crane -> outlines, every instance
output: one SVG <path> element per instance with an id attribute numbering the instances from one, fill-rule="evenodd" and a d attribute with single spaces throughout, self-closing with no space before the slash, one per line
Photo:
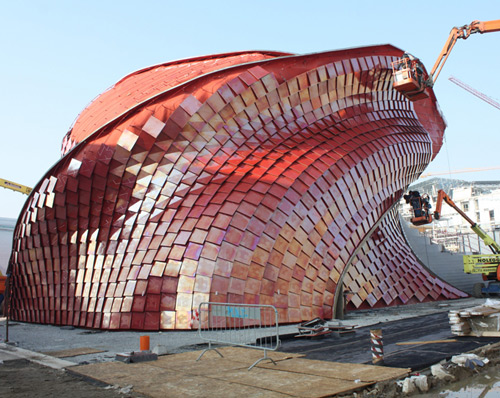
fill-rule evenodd
<path id="1" fill-rule="evenodd" d="M 0 178 L 0 186 L 4 188 L 19 192 L 28 195 L 32 192 L 32 188 L 7 180 Z"/>
<path id="2" fill-rule="evenodd" d="M 484 21 L 473 21 L 471 24 L 453 28 L 430 73 L 427 75 L 423 66 L 419 59 L 412 56 L 411 54 L 405 53 L 402 58 L 392 63 L 393 75 L 393 88 L 412 101 L 423 99 L 428 97 L 427 88 L 433 87 L 445 63 L 458 39 L 467 39 L 471 34 L 478 33 L 487 33 L 500 31 L 500 20 Z"/>
<path id="3" fill-rule="evenodd" d="M 447 79 L 468 91 L 472 94 L 493 106 L 494 107 L 498 109 L 500 109 L 500 103 L 499 103 L 486 95 L 480 92 L 463 82 L 456 78 L 452 76 Z"/>
<path id="4" fill-rule="evenodd" d="M 434 213 L 431 215 L 429 210 L 431 206 L 425 207 L 425 195 L 421 197 L 417 191 L 410 191 L 409 194 L 404 196 L 406 201 L 411 205 L 415 216 L 410 221 L 415 225 L 421 225 L 431 223 L 434 219 L 438 221 L 441 217 L 442 202 L 446 202 L 451 207 L 463 218 L 469 223 L 472 230 L 490 249 L 493 254 L 467 255 L 463 255 L 464 272 L 470 274 L 483 274 L 483 281 L 490 281 L 486 287 L 484 283 L 475 284 L 473 288 L 474 296 L 480 297 L 484 294 L 500 294 L 500 268 L 500 245 L 492 238 L 457 205 L 453 201 L 443 190 L 439 190 Z M 423 212 L 426 208 L 426 213 Z"/>

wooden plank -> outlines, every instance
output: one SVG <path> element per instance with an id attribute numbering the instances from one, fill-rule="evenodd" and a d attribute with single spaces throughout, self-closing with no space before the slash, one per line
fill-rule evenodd
<path id="1" fill-rule="evenodd" d="M 446 340 L 442 340 L 422 341 L 417 341 L 403 342 L 399 342 L 395 344 L 397 345 L 416 345 L 435 344 L 446 343 L 457 342 L 457 340 L 453 339 L 450 339 Z"/>
<path id="2" fill-rule="evenodd" d="M 240 347 L 223 347 L 218 349 L 226 359 L 230 359 L 237 362 L 246 363 L 250 362 L 250 365 L 256 361 L 264 356 L 264 351 L 259 349 L 255 349 Z M 266 355 L 276 361 L 280 361 L 304 356 L 304 354 L 290 353 L 281 352 L 277 351 L 270 351 L 268 350 Z M 209 353 L 213 355 L 219 355 L 216 353 Z M 198 351 L 198 354 L 202 351 Z"/>
<path id="3" fill-rule="evenodd" d="M 461 310 L 457 313 L 462 317 L 483 316 L 488 316 L 495 313 L 500 313 L 500 307 L 478 306 L 479 307 L 474 307 L 466 309 Z"/>
<path id="4" fill-rule="evenodd" d="M 148 362 L 149 365 L 172 370 L 181 370 L 186 373 L 194 375 L 209 375 L 215 372 L 233 369 L 246 369 L 258 360 L 264 357 L 264 352 L 260 350 L 238 347 L 222 347 L 217 349 L 224 357 L 220 357 L 215 351 L 207 351 L 198 362 L 197 359 L 202 351 L 187 352 L 179 354 L 160 356 L 157 361 Z M 276 362 L 282 361 L 303 356 L 303 354 L 276 352 L 267 352 L 267 357 L 272 359 Z"/>
<path id="5" fill-rule="evenodd" d="M 222 372 L 238 369 L 247 370 L 249 366 L 253 364 L 254 362 L 249 361 L 245 363 L 243 362 L 237 362 L 226 358 L 222 358 L 216 354 L 208 357 L 203 357 L 198 361 L 194 360 L 168 361 L 164 361 L 160 357 L 158 361 L 150 362 L 151 366 L 172 370 L 195 376 L 208 376 Z"/>
<path id="6" fill-rule="evenodd" d="M 326 361 L 310 360 L 302 358 L 297 358 L 292 360 L 279 362 L 276 366 L 268 363 L 262 363 L 256 366 L 269 369 L 273 369 L 282 371 L 307 374 L 347 380 L 353 381 L 358 380 L 362 382 L 370 383 L 398 378 L 403 377 L 409 374 L 411 370 L 407 368 L 403 368 L 383 367 L 371 365 L 333 362 Z"/>
<path id="7" fill-rule="evenodd" d="M 250 371 L 244 370 L 237 370 L 218 374 L 215 378 L 219 380 L 223 380 L 240 384 L 257 387 L 264 390 L 268 390 L 297 397 L 312 398 L 326 397 L 351 391 L 354 389 L 365 387 L 371 384 L 327 377 L 308 374 L 303 374 L 292 372 L 284 372 L 269 368 L 256 367 Z"/>
<path id="8" fill-rule="evenodd" d="M 149 397 L 160 398 L 168 397 L 173 398 L 199 397 L 216 398 L 224 397 L 239 398 L 246 396 L 263 396 L 271 398 L 284 398 L 290 396 L 270 390 L 266 391 L 252 386 L 200 376 L 195 376 L 176 371 L 167 370 L 144 363 L 128 364 L 117 362 L 106 362 L 102 363 L 79 366 L 75 368 L 75 373 L 101 381 L 105 383 L 122 387 L 132 385 L 135 391 Z"/>
<path id="9" fill-rule="evenodd" d="M 500 308 L 490 307 L 478 307 L 469 311 L 472 317 L 473 316 L 488 316 L 500 312 Z"/>
<path id="10" fill-rule="evenodd" d="M 108 384 L 122 386 L 133 385 L 134 391 L 152 397 L 188 397 L 192 396 L 215 397 L 235 397 L 248 396 L 278 398 L 294 396 L 298 397 L 317 398 L 345 394 L 381 381 L 405 377 L 410 373 L 410 369 L 393 368 L 359 364 L 340 363 L 310 360 L 299 358 L 297 354 L 275 352 L 277 361 L 276 365 L 269 362 L 262 362 L 250 371 L 247 370 L 249 365 L 264 355 L 261 351 L 234 347 L 226 347 L 219 350 L 226 356 L 222 359 L 215 353 L 196 361 L 201 351 L 162 356 L 156 361 L 138 363 L 108 362 L 83 365 L 74 367 L 74 372 Z"/>
<path id="11" fill-rule="evenodd" d="M 481 337 L 500 337 L 500 331 L 483 331 L 481 332 L 472 332 L 468 335 L 474 336 Z"/>
<path id="12" fill-rule="evenodd" d="M 96 349 L 88 347 L 81 347 L 79 348 L 71 349 L 55 351 L 51 351 L 43 352 L 44 354 L 59 358 L 70 357 L 99 353 L 106 352 L 106 350 Z"/>

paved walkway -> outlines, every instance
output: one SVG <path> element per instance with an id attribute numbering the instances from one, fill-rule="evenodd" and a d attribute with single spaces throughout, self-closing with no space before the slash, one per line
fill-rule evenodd
<path id="1" fill-rule="evenodd" d="M 45 366 L 55 369 L 62 369 L 77 365 L 75 363 L 48 355 L 43 354 L 27 350 L 4 343 L 0 343 L 0 361 L 4 361 L 20 359 L 25 359 L 39 364 Z"/>

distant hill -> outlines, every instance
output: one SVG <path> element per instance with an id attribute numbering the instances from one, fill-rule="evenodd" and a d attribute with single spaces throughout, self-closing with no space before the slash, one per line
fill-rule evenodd
<path id="1" fill-rule="evenodd" d="M 437 177 L 410 185 L 409 190 L 414 190 L 418 191 L 422 194 L 425 193 L 433 196 L 437 195 L 438 190 L 442 189 L 449 194 L 455 188 L 468 187 L 472 186 L 480 193 L 488 193 L 495 189 L 500 188 L 500 181 L 468 181 L 456 179 L 444 178 Z"/>

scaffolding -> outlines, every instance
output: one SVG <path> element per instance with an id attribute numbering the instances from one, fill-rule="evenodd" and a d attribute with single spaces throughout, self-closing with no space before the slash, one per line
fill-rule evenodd
<path id="1" fill-rule="evenodd" d="M 491 249 L 486 245 L 484 243 L 479 236 L 472 232 L 464 232 L 460 230 L 452 230 L 441 228 L 428 229 L 424 230 L 424 235 L 429 238 L 431 243 L 441 245 L 442 247 L 442 251 L 464 254 L 492 254 Z M 491 236 L 496 242 L 500 242 L 500 228 L 497 227 L 490 232 Z"/>

